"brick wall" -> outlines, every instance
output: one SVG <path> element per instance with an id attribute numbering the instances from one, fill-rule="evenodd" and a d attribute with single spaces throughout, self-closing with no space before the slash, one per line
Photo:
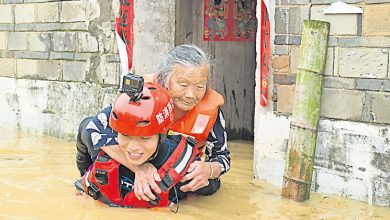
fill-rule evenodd
<path id="1" fill-rule="evenodd" d="M 102 0 L 84 1 L 22 0 L 2 0 L 0 4 L 0 87 L 2 91 L 0 98 L 2 104 L 0 122 L 4 128 L 25 130 L 38 133 L 42 133 L 73 140 L 79 123 L 82 118 L 94 114 L 110 102 L 115 95 L 119 82 L 119 57 L 117 53 L 113 24 L 114 12 L 111 2 Z"/>
<path id="2" fill-rule="evenodd" d="M 304 1 L 288 2 L 282 1 L 275 7 L 275 48 L 272 60 L 272 66 L 274 70 L 273 111 L 282 113 L 291 114 L 292 97 L 294 93 L 295 76 L 298 64 L 300 36 L 302 19 L 325 20 L 331 22 L 331 28 L 325 75 L 324 92 L 321 111 L 323 117 L 337 119 L 390 124 L 390 115 L 383 112 L 390 107 L 385 104 L 390 102 L 389 94 L 390 76 L 389 60 L 390 22 L 385 22 L 390 12 L 390 3 L 375 4 L 365 3 L 361 1 L 349 1 L 353 3 L 358 3 L 357 6 L 362 7 L 364 12 L 362 15 L 353 14 L 331 15 L 324 15 L 323 10 L 330 6 L 323 1 L 312 2 L 311 6 Z M 384 105 L 378 109 L 373 100 L 382 101 Z M 292 37 L 297 40 L 285 40 Z"/>
<path id="3" fill-rule="evenodd" d="M 119 7 L 119 1 L 91 0 L 64 1 L 46 0 L 0 0 L 0 91 L 0 104 L 0 126 L 10 129 L 17 129 L 64 138 L 74 142 L 79 122 L 86 116 L 94 115 L 105 106 L 112 102 L 117 92 L 121 75 L 118 51 L 115 40 L 114 19 Z M 135 1 L 136 16 L 135 23 L 135 35 L 136 47 L 134 51 L 135 65 L 138 73 L 149 73 L 154 70 L 164 55 L 173 47 L 174 21 L 174 2 L 157 2 L 152 5 L 144 1 Z M 144 24 L 151 22 L 146 17 L 151 14 L 152 9 L 156 14 L 154 26 Z M 165 30 L 171 30 L 165 34 L 155 28 L 156 24 Z M 153 62 L 144 62 L 152 57 L 154 53 Z M 150 41 L 155 42 L 151 46 Z"/>
<path id="4" fill-rule="evenodd" d="M 390 118 L 390 68 L 389 61 L 390 29 L 390 0 L 350 0 L 346 2 L 363 9 L 363 14 L 324 15 L 323 11 L 335 0 L 298 0 L 290 1 L 278 0 L 271 4 L 271 29 L 273 40 L 271 62 L 270 90 L 271 98 L 268 108 L 257 107 L 255 117 L 255 176 L 281 186 L 284 167 L 284 160 L 286 153 L 289 127 L 294 95 L 295 76 L 297 71 L 302 23 L 304 19 L 325 20 L 331 23 L 321 107 L 321 116 L 318 135 L 315 169 L 313 180 L 313 190 L 325 193 L 333 193 L 379 205 L 390 205 L 390 173 L 386 171 L 388 167 L 387 163 L 390 156 L 390 136 L 389 132 Z M 272 131 L 279 135 L 271 135 Z"/>

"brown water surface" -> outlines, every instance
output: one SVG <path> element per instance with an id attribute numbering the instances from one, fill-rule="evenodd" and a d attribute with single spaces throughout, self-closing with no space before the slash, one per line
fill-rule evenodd
<path id="1" fill-rule="evenodd" d="M 362 202 L 347 200 L 340 197 L 312 193 L 310 201 L 300 203 L 280 198 L 280 189 L 260 181 L 254 181 L 252 177 L 252 166 L 253 144 L 241 142 L 229 142 L 232 153 L 232 169 L 223 179 L 223 185 L 217 194 L 207 197 L 191 196 L 180 203 L 179 211 L 176 215 L 167 208 L 135 209 L 111 208 L 90 198 L 78 195 L 73 185 L 74 180 L 78 178 L 78 173 L 74 162 L 75 154 L 75 144 L 49 137 L 44 137 L 20 132 L 0 131 L 0 219 L 132 219 L 271 219 L 390 219 L 390 208 L 374 207 Z"/>

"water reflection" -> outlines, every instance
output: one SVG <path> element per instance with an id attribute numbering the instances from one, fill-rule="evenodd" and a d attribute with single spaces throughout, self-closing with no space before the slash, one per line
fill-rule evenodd
<path id="1" fill-rule="evenodd" d="M 79 176 L 74 161 L 75 149 L 74 144 L 53 138 L 18 132 L 0 130 L 0 202 L 2 206 L 0 210 L 0 219 L 141 219 L 271 219 L 386 219 L 390 214 L 390 208 L 382 208 L 370 206 L 365 203 L 348 200 L 335 196 L 323 195 L 312 193 L 310 202 L 298 203 L 280 198 L 280 190 L 263 182 L 252 180 L 252 158 L 253 152 L 252 145 L 244 142 L 230 142 L 232 154 L 232 169 L 223 179 L 223 184 L 221 189 L 216 195 L 208 197 L 190 196 L 180 204 L 179 213 L 175 214 L 170 212 L 168 208 L 142 209 L 131 209 L 111 208 L 92 199 L 79 195 L 73 186 L 73 181 Z"/>

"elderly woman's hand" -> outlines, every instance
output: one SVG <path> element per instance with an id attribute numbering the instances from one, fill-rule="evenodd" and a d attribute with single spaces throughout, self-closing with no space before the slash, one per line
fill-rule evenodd
<path id="1" fill-rule="evenodd" d="M 156 181 L 161 181 L 161 179 L 159 175 L 158 174 L 157 170 L 152 164 L 148 163 L 143 163 L 145 164 L 140 165 L 135 172 L 135 177 L 133 189 L 136 197 L 140 200 L 142 199 L 143 200 L 148 201 L 156 199 L 156 198 L 152 190 L 157 194 L 161 193 L 161 190 L 156 183 Z"/>
<path id="2" fill-rule="evenodd" d="M 209 183 L 208 179 L 209 179 L 211 173 L 211 169 L 210 165 L 206 162 L 200 161 L 194 161 L 194 162 L 190 164 L 189 171 L 188 170 L 189 173 L 185 175 L 181 181 L 181 182 L 185 182 L 186 181 L 191 180 L 189 183 L 180 187 L 180 190 L 184 192 L 191 191 L 195 191 L 208 185 Z"/>

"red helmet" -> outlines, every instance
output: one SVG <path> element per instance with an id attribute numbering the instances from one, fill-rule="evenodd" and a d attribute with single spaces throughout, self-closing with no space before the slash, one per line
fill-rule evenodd
<path id="1" fill-rule="evenodd" d="M 141 99 L 135 102 L 131 101 L 129 96 L 125 93 L 118 96 L 113 106 L 109 121 L 110 127 L 115 131 L 122 134 L 130 136 L 151 136 L 159 133 L 164 134 L 166 133 L 173 122 L 173 104 L 172 100 L 168 94 L 167 90 L 157 84 L 149 83 L 145 83 L 143 90 L 143 95 Z"/>

